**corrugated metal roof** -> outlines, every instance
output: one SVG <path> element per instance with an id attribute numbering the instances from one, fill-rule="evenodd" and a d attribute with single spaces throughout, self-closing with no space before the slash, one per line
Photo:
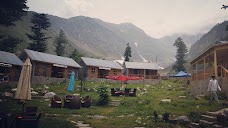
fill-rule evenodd
<path id="1" fill-rule="evenodd" d="M 0 63 L 3 63 L 15 65 L 23 65 L 23 63 L 15 54 L 7 52 L 1 51 L 0 52 Z"/>
<path id="2" fill-rule="evenodd" d="M 88 66 L 103 67 L 115 69 L 123 69 L 117 62 L 105 60 L 98 59 L 92 58 L 82 57 L 82 61 Z"/>
<path id="3" fill-rule="evenodd" d="M 126 68 L 133 69 L 150 69 L 155 70 L 162 69 L 155 63 L 147 63 L 133 62 L 125 62 L 125 64 Z"/>
<path id="4" fill-rule="evenodd" d="M 44 62 L 54 64 L 58 64 L 68 66 L 80 68 L 82 67 L 76 62 L 73 59 L 69 58 L 60 56 L 44 53 L 31 50 L 25 49 L 26 54 L 28 55 L 31 60 L 36 61 Z"/>

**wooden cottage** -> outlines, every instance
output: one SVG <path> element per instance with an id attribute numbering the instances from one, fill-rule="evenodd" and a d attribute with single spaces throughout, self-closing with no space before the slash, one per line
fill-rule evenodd
<path id="1" fill-rule="evenodd" d="M 117 62 L 105 60 L 100 59 L 90 58 L 82 57 L 81 67 L 82 66 L 83 66 L 84 72 L 84 77 L 87 78 L 105 78 L 107 76 L 118 76 L 122 75 L 122 69 L 123 69 Z"/>
<path id="2" fill-rule="evenodd" d="M 0 83 L 3 82 L 13 81 L 17 81 L 19 79 L 20 73 L 23 63 L 15 54 L 7 52 L 1 51 L 0 52 Z"/>
<path id="3" fill-rule="evenodd" d="M 145 79 L 160 79 L 160 76 L 158 72 L 159 69 L 163 69 L 160 67 L 155 63 L 150 63 L 134 62 L 125 62 L 125 74 L 130 77 L 130 76 L 143 77 Z"/>
<path id="4" fill-rule="evenodd" d="M 54 55 L 49 54 L 35 51 L 26 49 L 25 48 L 24 52 L 21 57 L 24 61 L 28 56 L 30 58 L 32 65 L 32 76 L 39 76 L 57 78 L 70 78 L 70 76 L 73 70 L 75 73 L 75 77 L 77 78 L 78 71 L 81 66 L 76 62 L 73 59 L 65 57 Z"/>
<path id="5" fill-rule="evenodd" d="M 228 98 L 228 87 L 226 86 L 224 86 L 228 84 L 228 42 L 226 41 L 221 41 L 220 43 L 214 44 L 212 45 L 204 51 L 198 56 L 191 61 L 191 68 L 192 74 L 191 89 L 194 94 L 200 94 L 207 93 L 207 91 L 208 83 L 211 78 L 211 76 L 216 76 L 216 77 L 219 81 L 220 86 L 222 86 L 222 90 L 226 92 Z"/>
<path id="6" fill-rule="evenodd" d="M 227 73 L 228 65 L 228 42 L 223 42 L 216 44 L 212 45 L 201 54 L 191 61 L 192 77 L 192 81 L 199 80 L 201 80 L 209 78 L 213 75 L 217 77 L 228 77 L 228 71 Z"/>

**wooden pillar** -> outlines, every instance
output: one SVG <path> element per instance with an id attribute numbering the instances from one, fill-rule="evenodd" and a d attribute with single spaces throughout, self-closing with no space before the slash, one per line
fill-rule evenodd
<path id="1" fill-rule="evenodd" d="M 217 77 L 216 78 L 218 77 L 218 72 L 217 68 L 218 70 L 217 65 L 217 54 L 215 49 L 214 54 L 214 73 L 216 74 L 213 74 Z"/>
<path id="2" fill-rule="evenodd" d="M 198 62 L 196 62 L 196 80 L 198 80 Z"/>
<path id="3" fill-rule="evenodd" d="M 204 80 L 205 78 L 206 66 L 206 61 L 204 56 Z"/>
<path id="4" fill-rule="evenodd" d="M 145 69 L 142 71 L 144 71 L 143 74 L 145 80 Z"/>
<path id="5" fill-rule="evenodd" d="M 191 82 L 193 79 L 193 67 L 192 69 L 193 64 L 192 63 L 190 67 L 191 75 Z"/>

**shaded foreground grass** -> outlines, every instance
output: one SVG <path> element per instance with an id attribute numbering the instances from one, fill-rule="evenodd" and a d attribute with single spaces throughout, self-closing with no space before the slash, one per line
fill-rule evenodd
<path id="1" fill-rule="evenodd" d="M 90 124 L 92 127 L 101 128 L 125 128 L 127 127 L 132 128 L 137 126 L 152 127 L 175 127 L 175 124 L 171 124 L 163 121 L 154 122 L 153 113 L 156 110 L 160 116 L 165 113 L 170 113 L 170 118 L 174 118 L 183 115 L 190 116 L 190 118 L 195 116 L 194 113 L 202 114 L 208 111 L 215 111 L 225 107 L 220 104 L 216 103 L 210 104 L 204 97 L 200 100 L 196 100 L 190 95 L 189 89 L 182 88 L 182 81 L 175 81 L 165 80 L 156 85 L 146 86 L 142 84 L 123 85 L 132 88 L 146 88 L 147 94 L 141 95 L 139 90 L 137 90 L 137 97 L 123 97 L 125 96 L 116 97 L 110 96 L 110 100 L 120 100 L 121 105 L 117 107 L 111 106 L 98 106 L 97 103 L 98 99 L 98 95 L 96 91 L 87 91 L 90 90 L 94 90 L 93 88 L 97 87 L 101 83 L 85 82 L 84 89 L 81 93 L 79 88 L 77 88 L 78 82 L 76 82 L 75 92 L 67 92 L 67 88 L 66 83 L 55 85 L 49 85 L 48 91 L 51 92 L 52 91 L 59 95 L 63 98 L 67 94 L 72 94 L 76 93 L 81 95 L 83 97 L 87 95 L 91 95 L 92 99 L 92 106 L 89 108 L 83 108 L 76 110 L 64 108 L 58 109 L 49 107 L 50 101 L 45 101 L 42 99 L 33 99 L 26 104 L 26 106 L 38 106 L 43 115 L 41 119 L 40 126 L 42 128 L 57 128 L 66 127 L 68 128 L 75 127 L 72 121 L 76 121 L 80 120 Z M 20 112 L 22 106 L 17 104 L 15 100 L 10 99 L 0 103 L 0 107 L 1 111 L 6 112 Z M 43 85 L 35 85 L 31 87 L 33 87 L 36 91 L 41 92 L 44 90 Z M 161 103 L 160 100 L 167 98 L 172 99 L 172 103 Z M 112 84 L 106 83 L 109 88 L 115 88 L 120 87 L 119 84 Z M 10 90 L 10 87 L 5 87 L 0 90 Z M 186 96 L 186 98 L 179 98 L 179 96 Z"/>

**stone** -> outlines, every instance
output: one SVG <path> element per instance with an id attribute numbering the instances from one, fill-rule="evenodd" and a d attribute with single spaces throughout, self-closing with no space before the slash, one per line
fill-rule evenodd
<path id="1" fill-rule="evenodd" d="M 187 123 L 190 122 L 188 117 L 186 116 L 179 116 L 175 118 L 177 119 L 176 120 L 179 122 Z"/>
<path id="2" fill-rule="evenodd" d="M 163 99 L 162 98 L 161 103 L 171 103 L 171 99 Z"/>
<path id="3" fill-rule="evenodd" d="M 52 96 L 57 95 L 53 92 L 50 92 L 46 93 L 43 97 L 44 99 L 48 99 L 54 97 Z"/>
<path id="4" fill-rule="evenodd" d="M 186 98 L 186 96 L 179 96 L 179 98 Z"/>
<path id="5" fill-rule="evenodd" d="M 14 88 L 10 91 L 15 92 L 16 92 L 17 88 Z"/>
<path id="6" fill-rule="evenodd" d="M 228 110 L 224 110 L 223 113 L 226 117 L 228 120 Z"/>
<path id="7" fill-rule="evenodd" d="M 170 88 L 173 86 L 169 85 L 167 86 Z"/>
<path id="8" fill-rule="evenodd" d="M 219 113 L 217 116 L 217 120 L 222 122 L 226 120 L 226 115 L 223 113 Z"/>
<path id="9" fill-rule="evenodd" d="M 205 120 L 213 122 L 216 122 L 217 120 L 217 118 L 212 116 L 206 115 L 201 115 L 202 119 Z"/>
<path id="10" fill-rule="evenodd" d="M 31 95 L 38 95 L 38 92 L 33 91 L 32 90 Z"/>
<path id="11" fill-rule="evenodd" d="M 145 87 L 149 88 L 151 86 L 149 85 L 145 85 Z"/>
<path id="12" fill-rule="evenodd" d="M 50 88 L 47 86 L 43 88 L 48 89 Z"/>
<path id="13" fill-rule="evenodd" d="M 76 122 L 71 120 L 70 122 L 74 124 L 76 124 Z"/>
<path id="14" fill-rule="evenodd" d="M 2 93 L 3 98 L 4 97 L 8 97 L 13 98 L 15 96 L 11 93 L 9 92 L 6 92 Z"/>
<path id="15" fill-rule="evenodd" d="M 50 101 L 50 99 L 44 99 L 44 101 Z"/>
<path id="16" fill-rule="evenodd" d="M 201 100 L 201 97 L 197 96 L 195 96 L 195 100 Z"/>

